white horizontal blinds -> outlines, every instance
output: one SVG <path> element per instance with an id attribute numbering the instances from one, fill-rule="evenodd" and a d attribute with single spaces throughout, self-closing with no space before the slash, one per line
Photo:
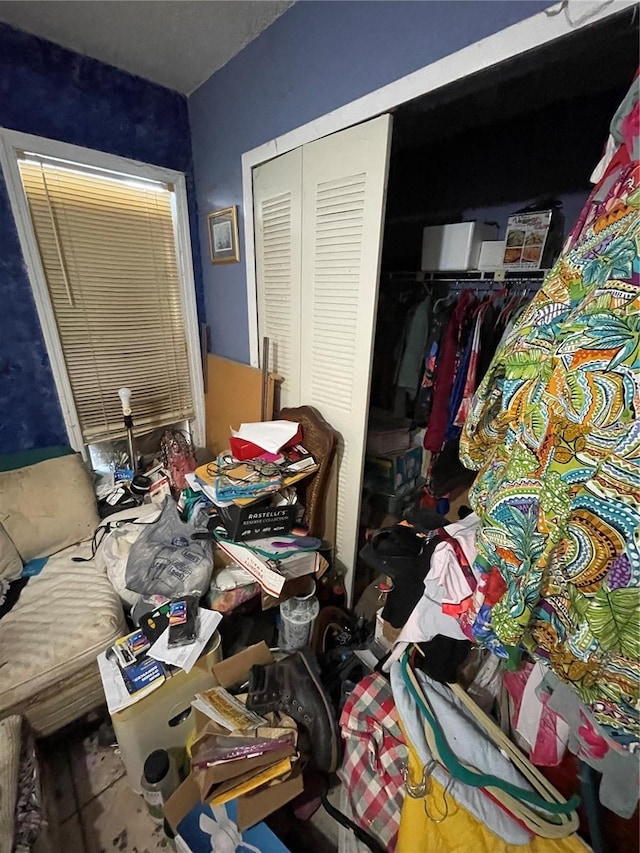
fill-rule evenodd
<path id="1" fill-rule="evenodd" d="M 300 316 L 302 149 L 297 149 L 254 169 L 254 194 L 257 298 L 260 341 L 267 335 L 270 342 L 270 369 L 284 377 L 280 393 L 280 402 L 283 407 L 300 405 Z"/>
<path id="2" fill-rule="evenodd" d="M 131 387 L 136 428 L 161 426 L 193 417 L 194 412 L 174 233 L 172 189 L 164 185 L 96 174 L 48 162 L 19 160 L 19 169 L 28 202 L 82 433 L 86 444 L 123 433 L 121 405 L 117 392 L 121 386 Z"/>
<path id="3" fill-rule="evenodd" d="M 308 144 L 303 149 L 302 253 L 301 356 L 301 400 L 316 407 L 340 435 L 335 559 L 346 572 L 346 585 L 351 594 L 353 585 L 375 321 L 392 118 L 386 115 Z"/>

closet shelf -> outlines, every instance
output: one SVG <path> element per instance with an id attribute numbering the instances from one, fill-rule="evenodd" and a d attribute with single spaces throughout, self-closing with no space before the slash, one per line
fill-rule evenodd
<path id="1" fill-rule="evenodd" d="M 549 271 L 548 269 L 526 270 L 497 269 L 493 270 L 428 271 L 403 271 L 382 273 L 382 277 L 387 280 L 427 282 L 432 281 L 476 281 L 480 280 L 495 281 L 542 280 Z"/>

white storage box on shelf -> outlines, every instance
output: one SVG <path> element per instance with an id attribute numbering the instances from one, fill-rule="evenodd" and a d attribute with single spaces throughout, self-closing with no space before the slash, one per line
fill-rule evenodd
<path id="1" fill-rule="evenodd" d="M 142 793 L 140 784 L 145 758 L 156 749 L 183 750 L 189 737 L 195 729 L 195 716 L 190 704 L 196 694 L 218 685 L 211 668 L 222 659 L 220 634 L 215 631 L 204 652 L 188 674 L 180 669 L 168 678 L 162 685 L 147 696 L 111 716 L 113 726 L 127 774 L 128 785 L 137 793 Z"/>
<path id="2" fill-rule="evenodd" d="M 491 240 L 482 242 L 477 267 L 480 270 L 494 270 L 503 268 L 503 263 L 505 244 L 505 240 Z"/>
<path id="3" fill-rule="evenodd" d="M 498 226 L 494 224 L 480 223 L 472 221 L 435 226 L 428 226 L 423 229 L 422 258 L 421 267 L 422 271 L 458 271 L 470 269 L 477 269 L 482 241 L 496 240 L 498 236 Z"/>

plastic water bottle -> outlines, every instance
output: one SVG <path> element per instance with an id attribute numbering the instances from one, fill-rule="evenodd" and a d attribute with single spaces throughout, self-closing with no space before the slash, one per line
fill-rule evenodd
<path id="1" fill-rule="evenodd" d="M 279 643 L 280 648 L 291 651 L 301 648 L 309 644 L 314 622 L 319 612 L 320 606 L 315 594 L 315 582 L 312 582 L 311 591 L 303 595 L 294 596 L 280 605 L 281 622 Z"/>

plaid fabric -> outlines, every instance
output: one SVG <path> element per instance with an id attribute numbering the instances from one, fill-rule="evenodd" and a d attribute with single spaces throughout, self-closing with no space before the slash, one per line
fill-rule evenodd
<path id="1" fill-rule="evenodd" d="M 358 683 L 346 702 L 340 719 L 344 748 L 343 762 L 338 774 L 346 789 L 354 822 L 376 837 L 389 853 L 395 852 L 404 795 L 402 770 L 407 762 L 407 752 L 390 686 L 387 680 L 379 673 L 371 673 Z"/>

